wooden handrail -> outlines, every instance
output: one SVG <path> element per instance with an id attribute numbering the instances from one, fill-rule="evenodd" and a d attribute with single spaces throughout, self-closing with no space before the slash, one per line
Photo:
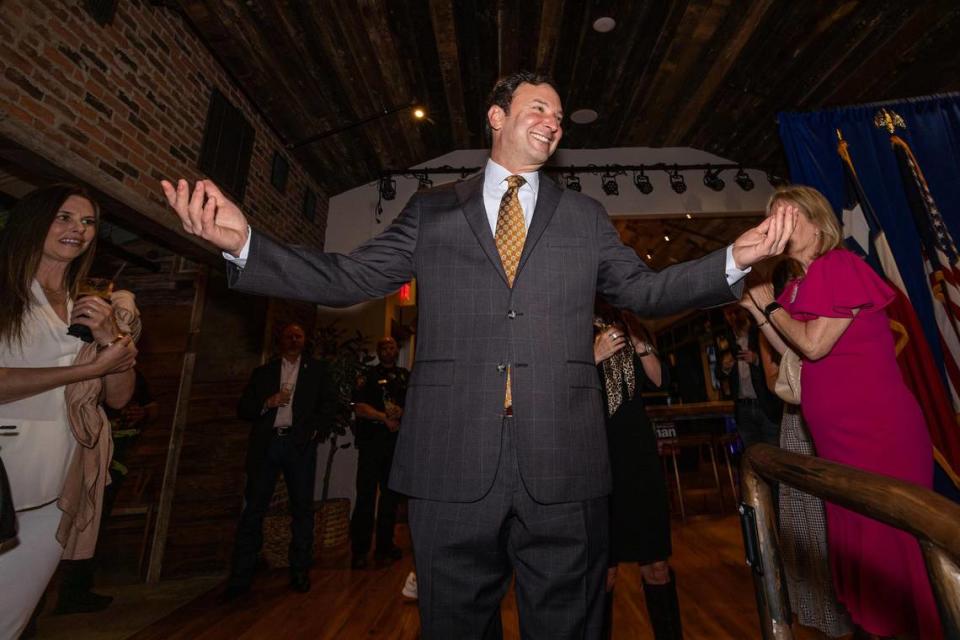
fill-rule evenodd
<path id="1" fill-rule="evenodd" d="M 960 558 L 960 506 L 928 489 L 893 478 L 867 472 L 820 458 L 792 453 L 767 444 L 757 444 L 749 448 L 743 458 L 744 470 L 748 467 L 767 479 L 785 483 L 805 492 L 908 532 L 922 540 L 927 540 L 940 547 L 955 557 Z"/>
<path id="2" fill-rule="evenodd" d="M 960 568 L 957 563 L 960 558 L 960 506 L 929 490 L 894 478 L 871 473 L 811 456 L 792 453 L 767 444 L 758 444 L 749 448 L 743 457 L 742 468 L 744 534 L 748 558 L 753 560 L 756 597 L 763 636 L 767 640 L 789 640 L 793 638 L 788 607 L 783 587 L 784 581 L 769 482 L 779 482 L 912 534 L 918 539 L 937 602 L 946 638 L 960 640 Z"/>

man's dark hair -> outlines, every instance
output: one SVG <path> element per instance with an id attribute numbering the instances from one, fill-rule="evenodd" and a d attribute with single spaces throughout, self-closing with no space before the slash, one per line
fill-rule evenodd
<path id="1" fill-rule="evenodd" d="M 483 112 L 483 118 L 485 137 L 488 142 L 492 140 L 492 131 L 486 114 L 492 106 L 499 106 L 508 114 L 514 93 L 521 83 L 525 83 L 533 85 L 547 84 L 554 88 L 554 83 L 548 76 L 527 71 L 519 71 L 499 79 L 494 86 L 488 98 L 486 106 Z"/>

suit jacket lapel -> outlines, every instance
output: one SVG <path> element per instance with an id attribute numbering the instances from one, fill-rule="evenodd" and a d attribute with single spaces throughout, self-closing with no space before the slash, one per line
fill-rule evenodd
<path id="1" fill-rule="evenodd" d="M 540 176 L 536 207 L 528 230 L 520 260 L 518 265 L 516 278 L 518 278 L 526 262 L 552 218 L 562 195 L 562 190 L 554 181 L 541 171 Z"/>
<path id="2" fill-rule="evenodd" d="M 479 175 L 456 184 L 455 189 L 461 206 L 469 226 L 475 235 L 482 249 L 506 285 L 507 279 L 490 227 L 483 200 L 483 185 L 484 175 L 482 171 Z"/>

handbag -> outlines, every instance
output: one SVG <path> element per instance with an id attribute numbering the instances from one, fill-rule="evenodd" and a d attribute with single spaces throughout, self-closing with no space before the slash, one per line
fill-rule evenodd
<path id="1" fill-rule="evenodd" d="M 783 355 L 780 363 L 778 376 L 775 385 L 774 391 L 782 400 L 790 404 L 801 405 L 801 372 L 802 362 L 798 354 L 791 349 L 787 349 Z"/>
<path id="2" fill-rule="evenodd" d="M 3 463 L 2 459 L 0 459 L 0 545 L 17 536 L 17 521 L 9 481 Z"/>

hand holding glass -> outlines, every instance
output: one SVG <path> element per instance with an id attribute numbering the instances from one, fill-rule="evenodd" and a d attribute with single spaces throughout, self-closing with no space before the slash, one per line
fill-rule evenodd
<path id="1" fill-rule="evenodd" d="M 109 278 L 99 278 L 89 277 L 81 280 L 79 284 L 77 297 L 80 298 L 91 295 L 99 297 L 109 303 L 111 298 L 114 284 Z M 93 342 L 94 338 L 90 328 L 83 324 L 73 323 L 68 328 L 68 335 L 76 337 L 87 343 Z"/>
<path id="2" fill-rule="evenodd" d="M 285 406 L 289 404 L 291 400 L 293 394 L 294 388 L 294 384 L 287 382 L 281 383 L 280 396 L 281 396 L 280 403 L 281 406 Z"/>

